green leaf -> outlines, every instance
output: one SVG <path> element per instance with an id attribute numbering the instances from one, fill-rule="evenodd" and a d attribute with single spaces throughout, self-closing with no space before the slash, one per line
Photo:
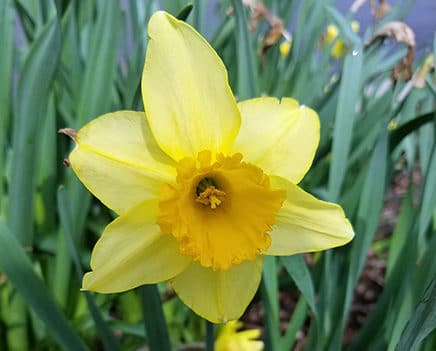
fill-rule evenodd
<path id="1" fill-rule="evenodd" d="M 325 335 L 330 338 L 329 343 L 329 348 L 325 347 L 325 349 L 338 349 L 342 343 L 343 332 L 351 304 L 355 287 L 362 269 L 369 249 L 377 229 L 379 221 L 379 217 L 383 203 L 386 184 L 386 179 L 388 166 L 387 161 L 387 128 L 381 129 L 379 139 L 368 165 L 359 204 L 357 215 L 357 220 L 354 226 L 354 230 L 356 234 L 352 242 L 352 246 L 349 261 L 347 262 L 348 272 L 345 286 L 338 290 L 337 285 L 327 284 L 329 287 L 329 293 L 333 292 L 333 308 L 324 304 L 323 308 L 329 312 L 321 321 L 321 323 L 328 323 L 328 327 L 327 331 L 333 335 Z M 332 274 L 332 279 L 328 275 L 326 278 L 329 282 L 335 277 L 336 279 L 341 278 L 337 274 L 340 267 L 339 263 L 346 263 L 342 260 L 338 260 L 339 255 L 335 255 L 336 260 L 330 263 L 330 268 L 326 263 L 326 269 L 323 274 Z M 327 259 L 331 255 L 326 255 Z M 327 293 L 323 290 L 322 294 Z"/>
<path id="2" fill-rule="evenodd" d="M 436 278 L 434 278 L 426 290 L 422 299 L 408 323 L 404 331 L 396 348 L 397 351 L 410 351 L 417 350 L 419 346 L 426 336 L 430 334 L 436 327 Z"/>
<path id="3" fill-rule="evenodd" d="M 370 161 L 360 200 L 355 229 L 356 235 L 352 242 L 351 260 L 349 268 L 347 290 L 344 313 L 345 315 L 351 302 L 352 294 L 365 261 L 368 250 L 371 244 L 377 229 L 379 221 L 379 217 L 383 203 L 386 184 L 387 168 L 387 131 L 382 129 L 377 145 Z"/>
<path id="4" fill-rule="evenodd" d="M 333 132 L 332 157 L 329 173 L 329 181 L 328 185 L 329 193 L 329 200 L 336 201 L 339 197 L 342 185 L 346 174 L 348 157 L 352 140 L 354 121 L 356 117 L 356 106 L 359 99 L 361 88 L 361 79 L 363 58 L 362 47 L 357 45 L 353 52 L 346 55 L 343 68 L 339 91 L 339 95 Z"/>
<path id="5" fill-rule="evenodd" d="M 237 95 L 240 101 L 258 96 L 257 78 L 256 69 L 254 62 L 255 53 L 253 51 L 249 37 L 247 19 L 241 0 L 232 0 L 235 11 L 236 21 L 236 31 L 235 29 L 237 52 L 237 66 L 238 70 L 237 81 Z"/>
<path id="6" fill-rule="evenodd" d="M 417 130 L 425 124 L 435 120 L 436 111 L 432 111 L 432 112 L 421 115 L 403 124 L 390 133 L 389 144 L 390 151 L 393 151 L 400 143 L 405 138 L 413 132 Z"/>
<path id="7" fill-rule="evenodd" d="M 73 231 L 70 205 L 68 199 L 67 194 L 64 187 L 60 187 L 57 192 L 58 204 L 58 209 L 62 228 L 75 266 L 78 279 L 81 281 L 83 277 L 83 272 L 78 254 L 73 240 L 72 229 Z M 88 308 L 95 323 L 97 331 L 100 336 L 101 341 L 106 351 L 119 351 L 121 348 L 118 341 L 109 327 L 104 320 L 102 315 L 89 292 L 84 291 L 85 296 L 88 306 Z"/>
<path id="8" fill-rule="evenodd" d="M 86 24 L 90 27 L 89 49 L 85 54 L 85 67 L 82 80 L 78 86 L 79 91 L 73 92 L 78 95 L 77 107 L 75 113 L 77 117 L 75 121 L 76 125 L 69 127 L 81 127 L 87 122 L 101 114 L 109 111 L 113 106 L 111 94 L 115 84 L 117 70 L 118 54 L 120 43 L 122 16 L 119 0 L 97 1 L 96 8 L 97 18 L 95 23 L 91 22 Z M 73 228 L 73 237 L 75 242 L 80 243 L 81 241 L 91 198 L 89 193 L 76 177 L 74 173 L 70 171 L 68 177 L 67 188 L 70 194 L 72 215 L 74 219 Z M 71 269 L 71 261 L 65 240 L 61 235 L 58 245 L 58 252 L 53 281 L 54 289 L 60 302 L 64 304 L 68 299 L 69 276 Z M 92 6 L 91 2 L 81 2 L 81 6 Z M 91 11 L 84 7 L 85 14 Z M 70 30 L 74 29 L 75 25 L 71 24 Z M 75 37 L 72 33 L 70 37 Z"/>
<path id="9" fill-rule="evenodd" d="M 315 303 L 315 296 L 313 283 L 311 275 L 306 263 L 302 254 L 298 254 L 290 256 L 284 256 L 280 258 L 285 268 L 294 281 L 300 291 L 303 295 L 307 303 L 314 313 L 315 317 L 317 317 L 317 311 Z"/>
<path id="10" fill-rule="evenodd" d="M 20 74 L 14 106 L 14 112 L 13 159 L 10 189 L 10 226 L 14 234 L 16 234 L 23 245 L 31 245 L 33 234 L 33 199 L 35 179 L 35 171 L 40 132 L 40 127 L 45 117 L 50 90 L 56 69 L 60 53 L 60 28 L 57 18 L 53 18 L 45 27 L 32 46 Z"/>
<path id="11" fill-rule="evenodd" d="M 432 156 L 427 173 L 422 195 L 422 204 L 420 210 L 419 221 L 418 244 L 418 249 L 421 255 L 427 248 L 425 238 L 425 233 L 431 222 L 432 216 L 436 209 L 436 144 L 433 148 Z"/>
<path id="12" fill-rule="evenodd" d="M 60 346 L 65 350 L 78 351 L 84 351 L 88 349 L 71 328 L 65 316 L 61 313 L 50 294 L 46 289 L 43 283 L 33 270 L 32 264 L 15 236 L 13 236 L 3 221 L 0 219 L 0 267 L 5 273 L 12 284 L 41 320 L 45 323 L 47 330 L 55 339 Z"/>
<path id="13" fill-rule="evenodd" d="M 189 4 L 186 6 L 181 10 L 180 11 L 176 17 L 178 19 L 184 21 L 186 21 L 190 14 L 193 8 L 193 5 L 191 4 Z"/>
<path id="14" fill-rule="evenodd" d="M 306 302 L 304 298 L 300 297 L 293 313 L 289 324 L 285 334 L 281 340 L 281 345 L 280 350 L 285 351 L 292 350 L 292 346 L 293 346 L 297 338 L 297 332 L 302 328 L 307 317 L 307 312 L 308 310 Z"/>
<path id="15" fill-rule="evenodd" d="M 143 314 L 145 328 L 150 350 L 153 351 L 171 351 L 171 348 L 165 319 L 163 314 L 160 296 L 156 285 L 144 285 L 138 288 L 141 297 Z"/>
<path id="16" fill-rule="evenodd" d="M 271 256 L 265 256 L 264 267 L 261 284 L 261 289 L 265 312 L 264 322 L 265 326 L 265 341 L 266 349 L 273 351 L 277 351 L 280 347 L 279 343 L 280 335 L 279 318 L 278 289 L 277 266 L 275 257 Z"/>
<path id="17" fill-rule="evenodd" d="M 207 7 L 208 3 L 206 1 L 200 0 L 194 0 L 193 15 L 194 16 L 193 21 L 194 28 L 196 28 L 198 32 L 204 36 L 205 36 L 205 31 L 207 27 Z"/>
<path id="18" fill-rule="evenodd" d="M 9 126 L 11 114 L 11 95 L 13 72 L 14 42 L 14 13 L 12 4 L 12 0 L 0 1 L 0 41 L 1 45 L 0 66 L 0 77 L 2 77 L 2 82 L 0 85 L 0 217 L 3 210 L 3 204 L 4 182 L 3 178 L 6 173 L 5 157 L 6 135 Z"/>

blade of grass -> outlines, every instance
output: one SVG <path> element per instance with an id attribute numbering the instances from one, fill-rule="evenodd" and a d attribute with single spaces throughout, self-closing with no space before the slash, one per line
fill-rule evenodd
<path id="1" fill-rule="evenodd" d="M 34 271 L 31 262 L 17 239 L 17 235 L 12 235 L 8 228 L 2 220 L 0 220 L 0 267 L 5 273 L 12 284 L 37 315 L 45 324 L 49 333 L 53 336 L 59 345 L 65 350 L 78 351 L 86 351 L 87 348 L 71 328 L 65 316 L 61 313 L 50 294 Z"/>
<path id="2" fill-rule="evenodd" d="M 80 261 L 73 239 L 72 232 L 73 228 L 69 201 L 64 187 L 60 187 L 57 192 L 58 208 L 62 229 L 64 234 L 75 266 L 78 279 L 82 280 L 83 276 L 83 272 Z M 118 341 L 109 327 L 104 320 L 90 293 L 86 291 L 84 292 L 89 311 L 95 323 L 97 331 L 106 351 L 119 351 L 121 348 Z"/>

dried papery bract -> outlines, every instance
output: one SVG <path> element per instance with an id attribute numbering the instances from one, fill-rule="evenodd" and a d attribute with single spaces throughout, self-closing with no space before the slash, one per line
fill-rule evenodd
<path id="1" fill-rule="evenodd" d="M 414 54 L 416 45 L 414 31 L 406 23 L 398 21 L 391 21 L 382 26 L 374 35 L 366 45 L 367 47 L 378 40 L 382 40 L 389 37 L 394 39 L 397 42 L 406 44 L 408 48 L 408 52 L 401 61 L 394 68 L 392 75 L 393 80 L 395 81 L 401 77 L 403 80 L 410 80 L 412 76 L 412 66 L 414 58 Z"/>

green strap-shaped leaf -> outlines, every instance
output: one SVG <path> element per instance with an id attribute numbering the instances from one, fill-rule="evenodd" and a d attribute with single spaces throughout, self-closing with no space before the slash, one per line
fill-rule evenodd
<path id="1" fill-rule="evenodd" d="M 412 316 L 404 331 L 396 348 L 397 351 L 409 351 L 416 350 L 425 337 L 433 331 L 436 327 L 436 278 L 433 279 L 424 294 L 424 296 Z"/>
<path id="2" fill-rule="evenodd" d="M 157 285 L 153 284 L 154 285 L 144 285 L 138 288 L 141 297 L 143 314 L 144 324 L 150 351 L 171 351 L 170 343 L 166 324 L 162 308 L 161 301 Z"/>
<path id="3" fill-rule="evenodd" d="M 307 303 L 312 310 L 316 318 L 317 315 L 317 311 L 315 303 L 315 299 L 314 288 L 312 278 L 306 263 L 302 254 L 295 254 L 297 255 L 287 256 L 281 257 L 281 260 L 286 270 L 292 278 L 300 291 L 303 295 Z"/>
<path id="4" fill-rule="evenodd" d="M 190 14 L 193 8 L 193 6 L 192 4 L 188 4 L 188 5 L 181 9 L 177 16 L 176 16 L 178 20 L 186 21 Z"/>
<path id="5" fill-rule="evenodd" d="M 293 312 L 292 316 L 285 334 L 281 340 L 281 344 L 280 351 L 286 351 L 291 350 L 297 338 L 298 331 L 302 328 L 307 317 L 308 308 L 304 297 L 302 295 L 299 299 L 297 304 Z"/>
<path id="6" fill-rule="evenodd" d="M 83 276 L 83 272 L 73 239 L 72 234 L 72 222 L 70 205 L 68 199 L 67 194 L 64 187 L 60 187 L 57 192 L 58 206 L 61 224 L 76 270 L 77 275 L 79 280 L 82 280 Z M 118 341 L 109 327 L 104 320 L 90 293 L 86 291 L 84 292 L 90 313 L 95 323 L 97 331 L 100 336 L 101 341 L 104 346 L 105 351 L 119 351 L 121 348 Z"/>
<path id="7" fill-rule="evenodd" d="M 268 350 L 275 351 L 279 350 L 280 334 L 279 317 L 278 288 L 277 267 L 276 258 L 273 256 L 265 256 L 264 267 L 261 284 L 261 291 L 265 309 L 265 315 L 264 319 L 265 329 L 265 348 Z"/>
<path id="8" fill-rule="evenodd" d="M 0 41 L 1 45 L 0 66 L 0 75 L 2 82 L 0 85 L 0 216 L 3 210 L 2 202 L 3 198 L 3 191 L 4 191 L 2 178 L 6 172 L 5 168 L 4 147 L 6 144 L 6 133 L 10 121 L 11 103 L 10 99 L 11 95 L 12 81 L 13 57 L 14 49 L 14 14 L 12 4 L 12 0 L 0 1 Z"/>
<path id="9" fill-rule="evenodd" d="M 237 93 L 239 100 L 244 100 L 250 98 L 256 97 L 258 94 L 256 67 L 254 63 L 254 58 L 255 58 L 249 36 L 247 20 L 241 0 L 233 0 L 232 2 L 235 10 L 236 22 L 236 30 L 237 62 L 238 73 L 237 80 Z"/>
<path id="10" fill-rule="evenodd" d="M 10 188 L 10 202 L 9 217 L 11 230 L 19 239 L 23 245 L 31 245 L 33 234 L 33 201 L 37 148 L 39 144 L 40 129 L 46 114 L 47 104 L 50 90 L 56 69 L 60 53 L 60 28 L 57 18 L 53 18 L 45 27 L 33 44 L 27 57 L 20 75 L 14 107 L 13 161 Z"/>
<path id="11" fill-rule="evenodd" d="M 61 312 L 41 280 L 36 274 L 33 269 L 32 264 L 17 239 L 16 236 L 12 235 L 5 223 L 0 219 L 0 268 L 7 276 L 12 285 L 14 286 L 30 307 L 34 310 L 37 316 L 45 323 L 47 330 L 64 350 L 79 351 L 86 351 L 87 348 L 71 328 L 66 318 Z"/>
<path id="12" fill-rule="evenodd" d="M 436 144 L 433 148 L 433 152 L 429 166 L 427 172 L 422 198 L 422 203 L 420 211 L 419 222 L 418 248 L 420 255 L 424 253 L 427 248 L 425 238 L 425 233 L 427 229 L 431 222 L 432 217 L 436 211 Z"/>
<path id="13" fill-rule="evenodd" d="M 393 131 L 390 135 L 389 142 L 389 146 L 391 152 L 399 145 L 402 140 L 413 132 L 417 130 L 425 124 L 430 122 L 436 120 L 436 111 L 432 111 L 432 112 L 421 115 L 403 124 Z"/>
<path id="14" fill-rule="evenodd" d="M 353 44 L 352 52 L 348 53 L 345 58 L 342 71 L 338 100 L 333 132 L 332 159 L 329 172 L 329 182 L 328 187 L 330 196 L 329 200 L 334 201 L 338 200 L 347 169 L 348 160 L 348 156 L 352 140 L 354 122 L 356 114 L 356 106 L 360 95 L 362 79 L 363 51 L 361 40 L 355 35 L 350 35 L 350 39 Z M 344 19 L 335 12 L 330 11 L 338 21 L 343 26 Z"/>

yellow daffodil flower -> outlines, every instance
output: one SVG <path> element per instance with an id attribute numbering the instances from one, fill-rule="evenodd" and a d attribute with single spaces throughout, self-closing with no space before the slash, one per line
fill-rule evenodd
<path id="1" fill-rule="evenodd" d="M 292 40 L 286 40 L 282 42 L 279 47 L 280 53 L 282 58 L 286 58 L 288 56 L 291 49 L 292 44 Z"/>
<path id="2" fill-rule="evenodd" d="M 346 47 L 342 39 L 338 38 L 339 32 L 338 28 L 335 25 L 331 24 L 327 28 L 325 38 L 325 44 L 329 44 L 336 40 L 336 41 L 331 49 L 331 56 L 335 58 L 341 58 L 345 53 Z M 353 32 L 358 33 L 360 28 L 360 25 L 358 21 L 352 21 L 350 25 Z"/>
<path id="3" fill-rule="evenodd" d="M 253 329 L 241 331 L 236 331 L 242 326 L 242 322 L 238 321 L 230 321 L 223 326 L 215 342 L 215 351 L 262 351 L 264 348 L 264 343 L 258 339 L 260 335 L 260 330 L 256 329 Z"/>
<path id="4" fill-rule="evenodd" d="M 72 168 L 85 186 L 108 207 L 120 216 L 109 224 L 95 246 L 91 260 L 91 271 L 83 278 L 83 289 L 104 293 L 120 292 L 140 286 L 169 280 L 179 297 L 198 314 L 212 322 L 222 322 L 239 318 L 257 290 L 261 277 L 264 255 L 285 255 L 326 249 L 345 244 L 353 238 L 352 227 L 339 206 L 316 199 L 296 185 L 309 169 L 319 142 L 319 121 L 316 113 L 292 99 L 259 98 L 237 103 L 230 89 L 224 65 L 210 45 L 189 25 L 164 12 L 157 12 L 151 17 L 148 28 L 149 40 L 142 80 L 142 90 L 145 112 L 119 111 L 99 117 L 82 128 L 74 137 L 76 146 L 69 157 Z"/>

